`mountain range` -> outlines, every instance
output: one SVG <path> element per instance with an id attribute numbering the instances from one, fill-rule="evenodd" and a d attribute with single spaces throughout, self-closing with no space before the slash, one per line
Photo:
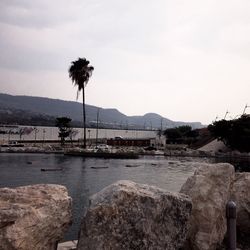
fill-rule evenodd
<path id="1" fill-rule="evenodd" d="M 27 96 L 17 95 L 18 96 L 0 93 L 0 123 L 4 124 L 9 123 L 22 124 L 27 123 L 24 125 L 49 125 L 53 126 L 55 123 L 55 118 L 65 116 L 71 118 L 75 126 L 81 126 L 82 116 L 82 103 L 70 101 L 40 97 Z M 88 126 L 95 126 L 97 121 L 97 113 L 99 109 L 99 125 L 103 127 L 116 128 L 154 129 L 175 127 L 183 125 L 188 125 L 194 128 L 198 128 L 205 127 L 199 122 L 191 122 L 173 121 L 167 118 L 165 118 L 155 113 L 148 113 L 142 116 L 127 116 L 116 109 L 107 109 L 86 104 L 86 118 Z M 39 118 L 41 124 L 39 124 Z"/>

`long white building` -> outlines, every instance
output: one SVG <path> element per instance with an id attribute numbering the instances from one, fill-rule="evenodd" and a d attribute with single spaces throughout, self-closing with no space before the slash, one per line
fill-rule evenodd
<path id="1" fill-rule="evenodd" d="M 0 125 L 0 143 L 4 143 L 8 141 L 37 140 L 41 141 L 42 140 L 48 141 L 53 140 L 59 140 L 58 135 L 58 127 L 48 127 L 36 126 L 38 127 L 30 126 L 24 126 L 12 125 L 14 126 L 6 125 Z M 156 131 L 142 130 L 125 130 L 103 129 L 98 129 L 98 139 L 102 139 L 106 138 L 107 139 L 118 137 L 129 138 L 155 138 L 157 135 Z M 86 135 L 87 139 L 92 139 L 96 138 L 97 129 L 93 128 L 87 128 Z M 74 140 L 83 139 L 83 128 L 74 128 L 75 134 L 72 139 Z"/>

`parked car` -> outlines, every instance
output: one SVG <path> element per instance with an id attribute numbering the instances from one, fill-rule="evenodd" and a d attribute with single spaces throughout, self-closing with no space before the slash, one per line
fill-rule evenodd
<path id="1" fill-rule="evenodd" d="M 123 137 L 121 136 L 117 136 L 113 139 L 118 140 L 123 140 Z"/>
<path id="2" fill-rule="evenodd" d="M 106 144 L 100 144 L 95 147 L 98 149 L 110 149 L 110 146 Z"/>

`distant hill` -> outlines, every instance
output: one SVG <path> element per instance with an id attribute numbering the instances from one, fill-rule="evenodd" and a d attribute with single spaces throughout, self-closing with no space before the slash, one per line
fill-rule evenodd
<path id="1" fill-rule="evenodd" d="M 0 123 L 18 123 L 18 120 L 23 120 L 22 123 L 28 122 L 32 123 L 32 119 L 36 119 L 36 124 L 40 116 L 47 126 L 49 124 L 54 125 L 54 121 L 55 117 L 65 116 L 69 117 L 73 120 L 75 125 L 80 125 L 82 120 L 82 104 L 77 102 L 40 97 L 24 96 L 16 96 L 0 93 Z M 184 125 L 189 125 L 193 128 L 200 128 L 204 126 L 199 122 L 176 122 L 163 117 L 155 113 L 148 113 L 142 116 L 127 116 L 116 109 L 105 109 L 90 105 L 86 105 L 86 117 L 88 126 L 94 126 L 96 123 L 97 111 L 99 108 L 99 121 L 103 127 L 118 128 L 135 128 L 156 129 L 160 128 L 162 123 L 163 130 L 167 127 L 172 127 Z"/>

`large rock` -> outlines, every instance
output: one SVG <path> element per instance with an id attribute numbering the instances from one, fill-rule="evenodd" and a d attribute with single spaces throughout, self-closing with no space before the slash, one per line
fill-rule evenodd
<path id="1" fill-rule="evenodd" d="M 162 249 L 175 250 L 180 248 L 185 241 L 187 230 L 187 224 L 192 207 L 190 199 L 186 196 L 182 194 L 174 194 L 158 188 L 146 185 L 139 184 L 129 181 L 118 181 L 91 197 L 89 209 L 83 219 L 78 244 L 78 249 L 99 250 L 110 250 L 149 249 Z"/>
<path id="2" fill-rule="evenodd" d="M 57 242 L 62 239 L 65 232 L 71 222 L 71 199 L 68 195 L 67 190 L 65 187 L 57 185 L 42 185 L 25 186 L 12 189 L 8 188 L 0 188 L 0 250 L 11 250 L 15 249 L 22 250 L 46 250 L 55 249 Z"/>
<path id="3" fill-rule="evenodd" d="M 237 173 L 235 177 L 235 182 L 234 180 L 232 199 L 236 202 L 237 208 L 237 232 L 238 240 L 241 244 L 248 245 L 248 246 L 250 250 L 250 173 Z"/>
<path id="4" fill-rule="evenodd" d="M 234 168 L 231 164 L 224 163 L 218 164 L 202 164 L 195 172 L 193 176 L 189 177 L 186 183 L 181 187 L 181 192 L 191 197 L 193 205 L 190 221 L 190 226 L 185 249 L 204 250 L 211 250 L 216 249 L 216 246 L 222 242 L 226 232 L 226 221 L 225 212 L 226 204 L 230 198 L 231 183 L 234 178 Z"/>

